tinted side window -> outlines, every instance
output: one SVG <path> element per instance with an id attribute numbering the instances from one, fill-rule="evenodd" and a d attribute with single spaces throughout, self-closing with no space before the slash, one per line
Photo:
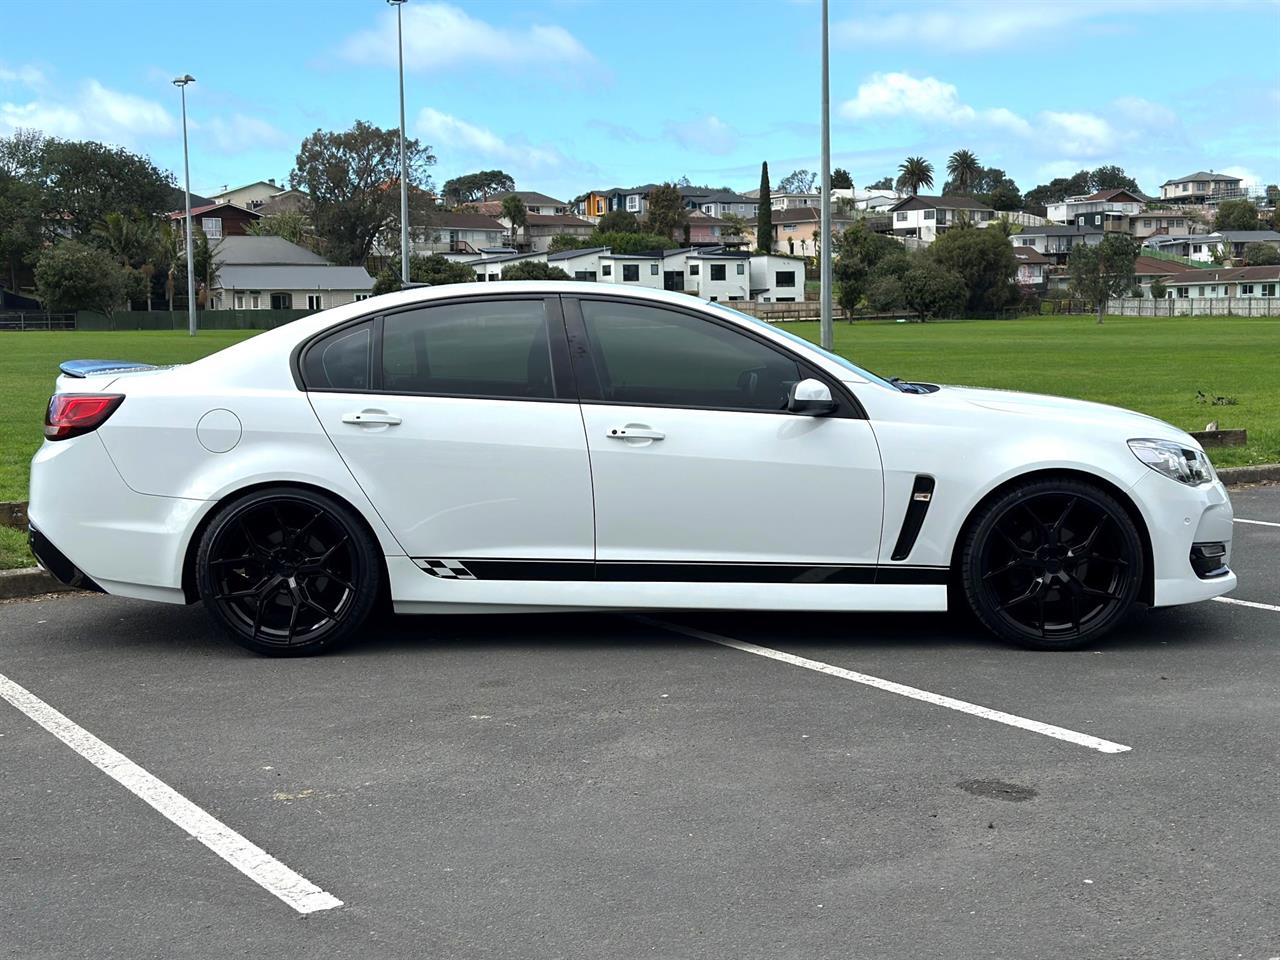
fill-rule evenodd
<path id="1" fill-rule="evenodd" d="M 382 343 L 382 389 L 391 392 L 520 399 L 556 397 L 552 365 L 549 326 L 543 301 L 498 301 L 440 305 L 385 316 Z"/>
<path id="2" fill-rule="evenodd" d="M 361 391 L 370 389 L 372 322 L 365 323 L 343 329 L 312 344 L 305 354 L 303 375 L 308 389 L 324 389 Z"/>
<path id="3" fill-rule="evenodd" d="M 581 311 L 600 382 L 601 398 L 607 402 L 776 411 L 785 409 L 790 385 L 803 378 L 796 362 L 752 338 L 706 320 L 660 308 L 632 304 L 582 300 Z"/>

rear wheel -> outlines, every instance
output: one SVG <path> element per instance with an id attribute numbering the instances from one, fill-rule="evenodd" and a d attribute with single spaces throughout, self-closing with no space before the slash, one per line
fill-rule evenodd
<path id="1" fill-rule="evenodd" d="M 971 608 L 980 621 L 1001 639 L 1032 649 L 1073 649 L 1096 641 L 1119 623 L 1136 599 L 1143 578 L 1144 554 L 1138 532 L 1127 511 L 1109 494 L 1085 482 L 1070 480 L 1033 481 L 1017 486 L 987 506 L 970 529 L 963 551 L 962 583 Z"/>
<path id="2" fill-rule="evenodd" d="M 381 566 L 377 544 L 349 508 L 336 500 L 305 488 L 280 488 L 255 492 L 226 505 L 205 530 L 196 558 L 198 588 L 204 603 L 237 643 L 261 654 L 282 656 L 314 654 L 348 639 L 368 618 L 380 589 Z"/>

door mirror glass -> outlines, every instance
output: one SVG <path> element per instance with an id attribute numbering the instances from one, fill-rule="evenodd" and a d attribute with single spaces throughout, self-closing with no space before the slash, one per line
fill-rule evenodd
<path id="1" fill-rule="evenodd" d="M 808 378 L 791 385 L 789 392 L 787 408 L 789 412 L 810 416 L 821 416 L 834 412 L 837 406 L 829 387 L 824 383 L 816 379 Z"/>

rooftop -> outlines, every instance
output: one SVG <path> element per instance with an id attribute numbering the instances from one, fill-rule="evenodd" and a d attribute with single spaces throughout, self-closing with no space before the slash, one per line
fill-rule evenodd
<path id="1" fill-rule="evenodd" d="M 328 260 L 303 247 L 276 236 L 233 236 L 224 237 L 217 249 L 216 259 L 223 265 L 328 265 Z"/>
<path id="2" fill-rule="evenodd" d="M 286 290 L 291 291 L 320 290 L 367 291 L 372 289 L 374 280 L 362 266 L 334 266 L 326 264 L 289 264 L 285 265 L 225 265 L 218 271 L 216 287 L 226 290 Z"/>
<path id="3" fill-rule="evenodd" d="M 1242 182 L 1241 178 L 1218 173 L 1201 171 L 1196 173 L 1179 178 L 1167 180 L 1162 186 L 1187 182 L 1201 181 Z"/>

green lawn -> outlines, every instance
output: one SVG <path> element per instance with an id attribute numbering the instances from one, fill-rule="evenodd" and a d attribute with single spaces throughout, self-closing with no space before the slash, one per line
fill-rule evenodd
<path id="1" fill-rule="evenodd" d="M 1280 461 L 1280 318 L 1111 318 L 1100 327 L 1090 317 L 1046 317 L 1021 320 L 918 324 L 865 323 L 836 325 L 836 350 L 878 373 L 939 382 L 1009 388 L 1090 399 L 1150 413 L 1186 429 L 1200 429 L 1215 418 L 1223 428 L 1248 428 L 1249 446 L 1210 450 L 1212 460 L 1222 466 Z M 28 462 L 40 443 L 43 413 L 61 359 L 102 358 L 172 363 L 196 359 L 251 334 L 247 331 L 210 331 L 193 338 L 173 332 L 0 333 L 0 398 L 5 412 L 0 421 L 0 500 L 27 499 Z M 0 568 L 29 564 L 22 537 L 0 530 Z M 1234 406 L 1214 406 L 1196 402 L 1196 392 L 1237 398 Z M 816 341 L 817 323 L 791 323 L 786 328 Z"/>

